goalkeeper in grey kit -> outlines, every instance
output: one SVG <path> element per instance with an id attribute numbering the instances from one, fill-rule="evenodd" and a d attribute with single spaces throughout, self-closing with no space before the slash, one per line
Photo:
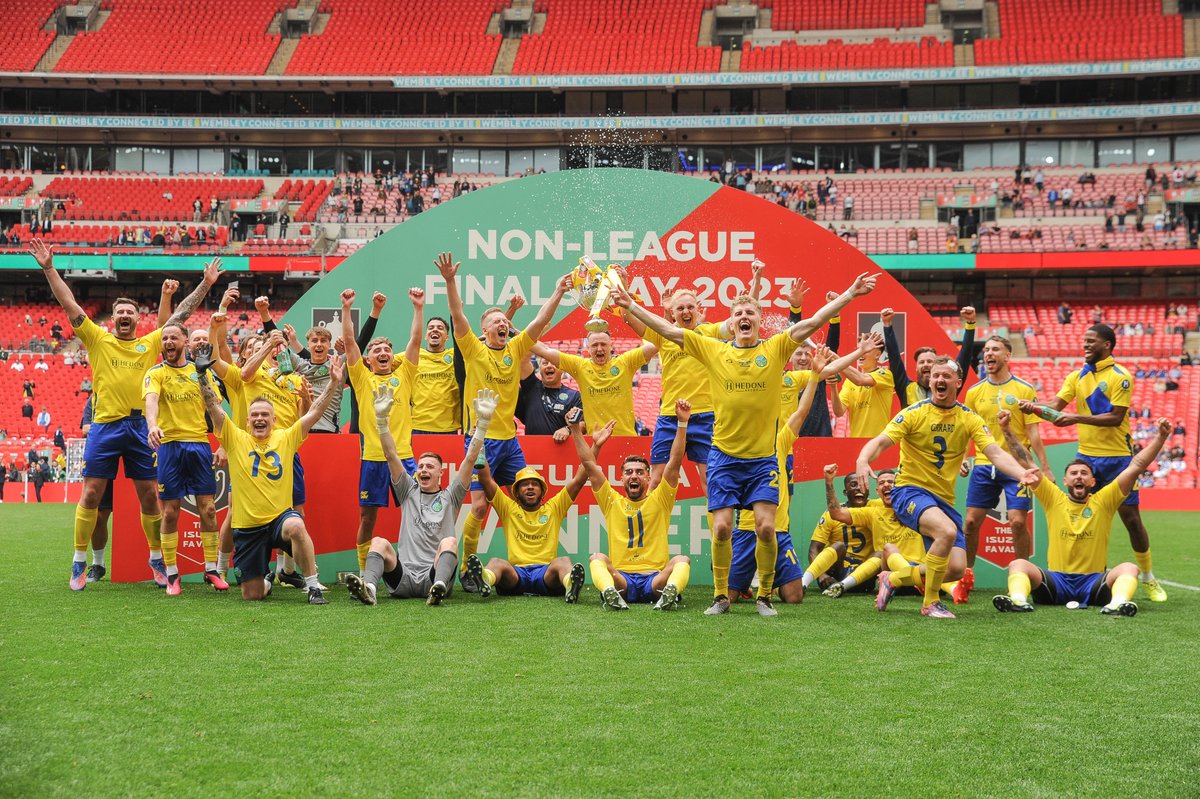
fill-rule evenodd
<path id="1" fill-rule="evenodd" d="M 395 400 L 391 387 L 382 384 L 375 393 L 373 404 L 380 440 L 389 468 L 392 486 L 400 503 L 402 517 L 396 549 L 386 538 L 375 537 L 371 540 L 363 576 L 352 573 L 347 576 L 347 585 L 352 596 L 367 605 L 377 604 L 377 584 L 382 580 L 391 596 L 398 598 L 426 597 L 428 605 L 437 605 L 451 593 L 457 569 L 458 541 L 455 524 L 461 505 L 468 494 L 474 464 L 480 452 L 497 404 L 497 395 L 488 389 L 479 391 L 473 403 L 476 422 L 474 433 L 458 474 L 445 489 L 440 488 L 444 464 L 439 455 L 426 452 L 417 457 L 416 475 L 410 475 L 405 469 L 388 426 L 389 415 Z"/>

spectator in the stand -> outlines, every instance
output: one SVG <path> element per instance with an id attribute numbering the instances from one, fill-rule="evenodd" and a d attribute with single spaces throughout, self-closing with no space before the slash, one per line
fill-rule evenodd
<path id="1" fill-rule="evenodd" d="M 848 193 L 843 200 L 843 220 L 849 220 L 853 219 L 854 207 L 854 197 Z"/>
<path id="2" fill-rule="evenodd" d="M 1056 313 L 1059 324 L 1064 325 L 1070 324 L 1074 313 L 1069 304 L 1064 299 L 1060 304 L 1057 309 Z"/>
<path id="3" fill-rule="evenodd" d="M 1157 183 L 1158 177 L 1157 172 L 1154 166 L 1150 164 L 1145 171 L 1144 176 L 1144 182 L 1147 190 L 1152 189 Z"/>
<path id="4" fill-rule="evenodd" d="M 244 236 L 241 218 L 239 214 L 231 214 L 229 227 L 230 237 L 231 241 L 244 241 Z"/>
<path id="5" fill-rule="evenodd" d="M 193 209 L 193 219 L 192 221 L 197 223 L 202 221 L 203 207 L 203 202 L 199 195 L 197 195 L 194 200 L 192 205 Z"/>
<path id="6" fill-rule="evenodd" d="M 907 236 L 907 247 L 909 252 L 915 252 L 919 249 L 920 241 L 920 237 L 918 229 L 915 226 L 909 229 Z"/>
<path id="7" fill-rule="evenodd" d="M 56 320 L 51 327 L 51 337 L 57 341 L 61 341 L 63 337 L 63 329 L 60 323 Z"/>
<path id="8" fill-rule="evenodd" d="M 1065 186 L 1060 193 L 1060 197 L 1064 211 L 1073 206 L 1074 190 L 1070 185 Z"/>
<path id="9" fill-rule="evenodd" d="M 1171 174 L 1171 185 L 1175 188 L 1180 188 L 1184 186 L 1185 180 L 1185 173 L 1181 165 L 1175 164 Z"/>
<path id="10" fill-rule="evenodd" d="M 1090 311 L 1090 317 L 1093 324 L 1101 324 L 1104 320 L 1104 315 L 1103 308 L 1098 304 L 1094 304 Z"/>
<path id="11" fill-rule="evenodd" d="M 36 426 L 43 428 L 44 433 L 49 433 L 49 426 L 51 422 L 51 416 L 46 406 L 43 406 L 36 419 Z"/>
<path id="12" fill-rule="evenodd" d="M 1186 436 L 1186 428 L 1182 418 L 1176 420 L 1175 425 L 1173 429 L 1173 435 Z"/>
<path id="13" fill-rule="evenodd" d="M 278 217 L 279 231 L 279 237 L 282 239 L 287 237 L 287 231 L 291 221 L 285 204 Z"/>
<path id="14" fill-rule="evenodd" d="M 43 456 L 35 460 L 30 462 L 29 473 L 29 479 L 33 484 L 36 498 L 36 502 L 41 503 L 42 499 L 41 493 L 43 485 L 50 479 L 50 468 L 47 456 Z"/>
<path id="15" fill-rule="evenodd" d="M 34 371 L 48 372 L 49 368 L 48 364 L 43 358 L 38 361 L 34 363 Z"/>
<path id="16" fill-rule="evenodd" d="M 19 359 L 13 359 L 10 365 L 10 370 L 21 372 L 25 371 L 25 366 L 23 362 Z"/>
<path id="17" fill-rule="evenodd" d="M 34 396 L 34 388 L 36 388 L 36 382 L 31 380 L 24 380 L 22 386 L 22 396 L 32 399 Z"/>
<path id="18" fill-rule="evenodd" d="M 1046 196 L 1047 202 L 1053 214 L 1056 214 L 1059 197 L 1059 193 L 1057 189 L 1051 187 Z"/>
<path id="19" fill-rule="evenodd" d="M 77 397 L 80 393 L 89 394 L 93 391 L 91 377 L 85 377 L 81 382 L 77 391 L 75 392 Z"/>
<path id="20" fill-rule="evenodd" d="M 352 205 L 354 214 L 357 216 L 361 216 L 363 212 L 364 202 L 361 196 L 356 196 Z"/>
<path id="21" fill-rule="evenodd" d="M 58 426 L 53 437 L 55 447 L 61 450 L 65 450 L 66 443 L 65 440 L 65 436 L 61 426 Z"/>
<path id="22" fill-rule="evenodd" d="M 1114 214 L 1112 208 L 1106 208 L 1104 216 L 1104 229 L 1106 234 L 1110 234 L 1114 232 Z"/>
<path id="23" fill-rule="evenodd" d="M 21 410 L 22 418 L 28 419 L 32 422 L 34 415 L 34 411 L 32 403 L 29 398 L 24 398 Z"/>
<path id="24" fill-rule="evenodd" d="M 1034 173 L 1033 182 L 1036 190 L 1039 194 L 1043 191 L 1045 182 L 1045 176 L 1040 168 Z"/>

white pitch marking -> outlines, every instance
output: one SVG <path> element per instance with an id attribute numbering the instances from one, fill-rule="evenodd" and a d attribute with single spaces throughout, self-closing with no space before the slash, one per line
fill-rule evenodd
<path id="1" fill-rule="evenodd" d="M 1175 582 L 1166 580 L 1159 580 L 1159 583 L 1171 587 L 1200 592 L 1200 587 Z"/>

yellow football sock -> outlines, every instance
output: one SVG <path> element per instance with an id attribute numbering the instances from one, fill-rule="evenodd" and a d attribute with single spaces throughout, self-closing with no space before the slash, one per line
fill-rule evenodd
<path id="1" fill-rule="evenodd" d="M 1134 552 L 1135 560 L 1142 575 L 1152 574 L 1152 559 L 1151 552 L 1148 548 L 1145 552 Z"/>
<path id="2" fill-rule="evenodd" d="M 608 588 L 614 586 L 614 580 L 605 563 L 599 559 L 589 561 L 589 568 L 593 584 L 598 591 L 602 592 Z"/>
<path id="3" fill-rule="evenodd" d="M 926 571 L 923 607 L 928 607 L 940 600 L 940 589 L 948 564 L 948 556 L 937 556 L 927 552 L 925 561 Z"/>
<path id="4" fill-rule="evenodd" d="M 161 514 L 149 515 L 142 513 L 140 516 L 141 525 L 150 550 L 162 550 L 161 531 Z"/>
<path id="5" fill-rule="evenodd" d="M 366 561 L 370 548 L 371 543 L 369 540 L 368 542 L 360 543 L 356 545 L 359 570 L 361 572 L 365 570 Z"/>
<path id="6" fill-rule="evenodd" d="M 1031 583 L 1029 578 L 1024 572 L 1010 572 L 1007 579 L 1009 595 L 1014 601 L 1020 604 L 1026 603 L 1031 590 Z"/>
<path id="7" fill-rule="evenodd" d="M 464 523 L 462 536 L 463 546 L 463 552 L 461 564 L 461 569 L 465 572 L 467 559 L 472 555 L 477 554 L 477 552 L 483 520 L 478 518 L 474 514 L 469 512 Z"/>
<path id="8" fill-rule="evenodd" d="M 485 583 L 490 586 L 495 586 L 497 579 L 495 573 L 491 570 L 483 567 L 482 572 L 482 578 Z"/>
<path id="9" fill-rule="evenodd" d="M 75 510 L 74 531 L 74 551 L 79 552 L 86 552 L 92 533 L 95 528 L 98 515 L 98 509 L 88 509 L 78 505 Z"/>
<path id="10" fill-rule="evenodd" d="M 672 570 L 667 582 L 677 588 L 678 592 L 682 594 L 688 583 L 690 576 L 690 563 L 677 563 Z"/>
<path id="11" fill-rule="evenodd" d="M 1112 603 L 1116 604 L 1130 601 L 1137 589 L 1137 579 L 1130 575 L 1121 575 L 1115 580 L 1111 590 L 1112 596 Z"/>
<path id="12" fill-rule="evenodd" d="M 826 547 L 817 555 L 805 572 L 815 578 L 819 577 L 827 572 L 838 560 L 838 552 L 832 547 Z"/>
<path id="13" fill-rule="evenodd" d="M 164 564 L 170 566 L 177 566 L 178 532 L 173 532 L 167 533 L 165 532 L 160 534 Z"/>
<path id="14" fill-rule="evenodd" d="M 946 582 L 942 584 L 940 588 L 941 592 L 948 593 L 952 593 L 952 592 L 959 581 L 955 579 L 955 581 Z"/>
<path id="15" fill-rule="evenodd" d="M 890 584 L 894 587 L 909 586 L 913 586 L 912 575 L 913 568 L 903 556 L 898 553 L 892 553 L 887 558 L 887 564 L 890 572 L 889 579 Z"/>
<path id="16" fill-rule="evenodd" d="M 206 565 L 211 563 L 216 564 L 219 555 L 218 548 L 218 533 L 215 531 L 202 531 L 201 536 L 202 546 Z"/>
<path id="17" fill-rule="evenodd" d="M 851 573 L 850 578 L 850 587 L 862 584 L 880 572 L 882 565 L 882 560 L 878 557 L 871 557 L 866 560 Z"/>
<path id="18" fill-rule="evenodd" d="M 714 538 L 712 542 L 712 565 L 714 584 L 714 596 L 728 596 L 728 580 L 732 559 L 732 538 L 720 540 Z"/>
<path id="19" fill-rule="evenodd" d="M 756 540 L 755 555 L 756 565 L 759 581 L 757 596 L 770 598 L 773 588 L 776 562 L 778 557 L 778 537 L 773 534 L 766 540 L 759 536 Z"/>

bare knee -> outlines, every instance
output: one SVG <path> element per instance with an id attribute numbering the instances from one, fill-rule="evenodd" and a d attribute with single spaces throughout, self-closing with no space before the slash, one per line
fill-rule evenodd
<path id="1" fill-rule="evenodd" d="M 672 567 L 683 564 L 690 564 L 690 557 L 682 555 L 678 555 L 671 558 L 667 565 Z"/>
<path id="2" fill-rule="evenodd" d="M 591 562 L 599 561 L 605 563 L 606 565 L 611 561 L 605 554 L 601 553 L 594 553 L 590 555 L 589 560 Z"/>
<path id="3" fill-rule="evenodd" d="M 371 539 L 370 544 L 369 551 L 382 554 L 386 551 L 391 549 L 391 544 L 385 539 L 381 537 L 375 537 Z"/>

